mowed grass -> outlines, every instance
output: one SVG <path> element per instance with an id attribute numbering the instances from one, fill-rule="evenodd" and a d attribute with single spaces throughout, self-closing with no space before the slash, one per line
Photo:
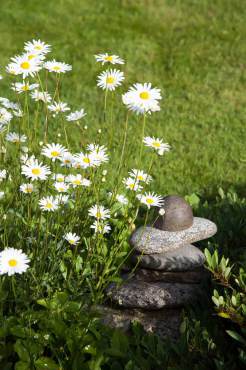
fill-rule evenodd
<path id="1" fill-rule="evenodd" d="M 73 64 L 73 71 L 63 78 L 62 100 L 68 102 L 75 109 L 83 106 L 87 110 L 88 140 L 92 141 L 98 129 L 102 129 L 102 140 L 107 144 L 110 131 L 114 131 L 116 144 L 120 146 L 123 139 L 124 112 L 113 116 L 113 124 L 102 125 L 102 118 L 98 113 L 103 105 L 103 92 L 96 87 L 96 77 L 101 67 L 95 64 L 94 54 L 106 51 L 117 54 L 124 58 L 127 62 L 123 69 L 126 74 L 126 80 L 123 87 L 119 90 L 114 104 L 118 107 L 121 103 L 120 93 L 126 90 L 133 82 L 152 82 L 154 86 L 161 88 L 164 98 L 161 112 L 154 114 L 147 119 L 146 135 L 162 137 L 173 146 L 172 152 L 161 158 L 154 168 L 155 178 L 153 189 L 163 194 L 168 193 L 190 194 L 194 192 L 211 194 L 221 185 L 225 190 L 232 186 L 241 193 L 245 193 L 246 135 L 245 125 L 246 117 L 245 69 L 246 65 L 246 19 L 244 3 L 240 0 L 231 1 L 227 0 L 204 1 L 188 0 L 180 1 L 166 0 L 56 0 L 45 1 L 29 0 L 22 1 L 10 0 L 1 0 L 0 21 L 0 65 L 4 66 L 11 56 L 21 52 L 24 42 L 33 38 L 40 38 L 53 46 L 52 57 Z M 134 166 L 141 135 L 142 121 L 131 116 L 127 147 L 127 158 L 129 167 Z M 3 79 L 0 83 L 0 96 L 10 96 L 8 81 Z M 141 168 L 147 170 L 149 162 L 148 150 L 142 160 Z M 114 170 L 116 159 L 114 155 L 111 164 L 113 177 L 118 175 Z M 70 135 L 77 137 L 78 133 L 71 124 Z M 52 141 L 59 141 L 55 136 Z"/>

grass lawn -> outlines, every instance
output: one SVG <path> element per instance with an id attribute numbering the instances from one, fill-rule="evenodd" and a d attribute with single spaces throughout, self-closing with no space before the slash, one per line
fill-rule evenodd
<path id="1" fill-rule="evenodd" d="M 12 56 L 21 52 L 24 42 L 37 37 L 52 45 L 55 58 L 73 64 L 73 72 L 64 78 L 62 97 L 74 108 L 84 107 L 87 112 L 88 135 L 92 140 L 98 128 L 102 128 L 106 144 L 108 139 L 108 133 L 112 127 L 104 128 L 98 115 L 98 105 L 103 104 L 103 94 L 96 86 L 96 76 L 100 68 L 95 62 L 93 54 L 108 51 L 119 55 L 127 60 L 124 70 L 127 76 L 124 87 L 120 91 L 125 91 L 131 83 L 148 81 L 161 88 L 165 98 L 162 103 L 162 111 L 148 118 L 146 134 L 163 138 L 172 145 L 173 151 L 160 160 L 155 171 L 156 181 L 154 188 L 162 193 L 170 193 L 189 194 L 195 192 L 210 194 L 220 186 L 226 189 L 232 186 L 240 193 L 244 193 L 246 156 L 245 147 L 246 132 L 245 127 L 246 99 L 245 88 L 246 46 L 245 39 L 246 33 L 244 3 L 239 0 L 230 1 L 226 0 L 205 1 L 187 0 L 182 1 L 166 0 L 56 0 L 45 1 L 29 0 L 1 0 L 0 23 L 0 65 L 4 66 Z M 141 123 L 135 119 L 131 119 L 128 146 L 129 161 L 133 163 L 137 141 L 141 136 Z M 116 136 L 115 142 L 121 141 L 125 116 L 119 115 L 112 120 Z M 8 82 L 3 79 L 0 83 L 0 96 L 10 96 Z M 147 170 L 149 158 L 144 158 L 143 169 Z M 120 94 L 116 98 L 120 103 Z"/>

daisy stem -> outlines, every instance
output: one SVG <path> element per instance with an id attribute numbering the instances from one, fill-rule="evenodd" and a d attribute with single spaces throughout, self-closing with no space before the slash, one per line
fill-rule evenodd
<path id="1" fill-rule="evenodd" d="M 104 124 L 106 121 L 106 116 L 107 102 L 107 95 L 108 91 L 106 88 L 104 98 Z"/>
<path id="2" fill-rule="evenodd" d="M 127 141 L 128 125 L 129 113 L 127 112 L 125 123 L 124 136 L 122 148 L 121 153 L 120 161 L 119 166 L 117 171 L 118 177 L 117 175 L 118 179 L 120 179 L 122 166 L 123 165 L 123 161 L 125 152 L 126 142 Z M 114 190 L 113 192 L 112 190 L 112 195 L 110 200 L 110 204 L 111 204 L 115 197 L 117 193 L 119 186 L 119 182 L 118 182 Z"/>
<path id="3" fill-rule="evenodd" d="M 14 297 L 14 298 L 16 302 L 16 297 L 15 282 L 15 278 L 13 275 L 11 278 L 11 282 L 12 290 Z"/>
<path id="4" fill-rule="evenodd" d="M 141 141 L 140 152 L 139 159 L 139 163 L 141 163 L 142 156 L 143 146 L 143 141 L 145 132 L 146 120 L 146 113 L 144 113 L 143 119 L 142 132 Z"/>

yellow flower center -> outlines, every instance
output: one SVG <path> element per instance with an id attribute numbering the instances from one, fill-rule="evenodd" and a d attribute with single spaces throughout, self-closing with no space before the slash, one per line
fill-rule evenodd
<path id="1" fill-rule="evenodd" d="M 32 170 L 32 174 L 36 175 L 40 175 L 41 171 L 39 168 L 33 168 Z"/>
<path id="2" fill-rule="evenodd" d="M 113 58 L 113 56 L 108 56 L 104 59 L 107 61 L 112 62 Z"/>
<path id="3" fill-rule="evenodd" d="M 100 211 L 99 210 L 96 214 L 97 219 L 98 218 L 101 218 L 102 215 Z"/>
<path id="4" fill-rule="evenodd" d="M 27 85 L 23 85 L 21 89 L 23 91 L 28 91 L 29 90 L 29 86 Z"/>
<path id="5" fill-rule="evenodd" d="M 149 92 L 145 91 L 144 91 L 140 93 L 140 98 L 144 100 L 145 100 L 149 99 L 149 95 L 150 97 Z"/>
<path id="6" fill-rule="evenodd" d="M 52 157 L 56 157 L 59 156 L 60 153 L 57 151 L 52 151 L 51 154 Z"/>
<path id="7" fill-rule="evenodd" d="M 146 203 L 149 204 L 153 204 L 154 202 L 152 198 L 146 198 Z"/>
<path id="8" fill-rule="evenodd" d="M 73 181 L 73 184 L 78 185 L 82 184 L 81 183 L 81 180 L 77 179 Z"/>
<path id="9" fill-rule="evenodd" d="M 27 193 L 32 193 L 33 189 L 31 187 L 27 187 L 26 190 Z"/>
<path id="10" fill-rule="evenodd" d="M 75 244 L 75 240 L 71 239 L 69 241 L 70 244 Z"/>
<path id="11" fill-rule="evenodd" d="M 10 259 L 8 262 L 8 263 L 10 267 L 14 267 L 17 266 L 17 260 L 15 259 Z"/>
<path id="12" fill-rule="evenodd" d="M 152 146 L 159 148 L 161 145 L 159 142 L 154 142 L 153 141 Z"/>
<path id="13" fill-rule="evenodd" d="M 136 184 L 131 183 L 133 184 L 129 184 L 129 188 L 132 189 L 134 189 L 134 185 Z"/>
<path id="14" fill-rule="evenodd" d="M 66 164 L 70 164 L 71 162 L 71 160 L 67 159 L 65 159 L 64 162 Z"/>
<path id="15" fill-rule="evenodd" d="M 137 178 L 139 181 L 143 181 L 144 179 L 142 175 L 138 175 Z"/>
<path id="16" fill-rule="evenodd" d="M 29 69 L 30 67 L 30 63 L 26 61 L 24 62 L 22 62 L 20 66 L 21 66 L 22 69 Z"/>
<path id="17" fill-rule="evenodd" d="M 42 46 L 41 45 L 37 45 L 33 48 L 36 50 L 42 50 Z"/>
<path id="18" fill-rule="evenodd" d="M 48 202 L 47 202 L 45 207 L 48 209 L 51 209 L 53 207 L 52 203 Z"/>
<path id="19" fill-rule="evenodd" d="M 55 66 L 54 65 L 53 70 L 58 71 L 62 70 L 61 69 L 61 67 L 59 66 Z"/>
<path id="20" fill-rule="evenodd" d="M 31 60 L 36 57 L 35 56 L 34 54 L 30 54 L 28 57 L 28 60 Z"/>
<path id="21" fill-rule="evenodd" d="M 64 179 L 60 177 L 58 178 L 57 179 L 58 182 L 63 182 L 64 180 Z"/>
<path id="22" fill-rule="evenodd" d="M 88 163 L 90 163 L 90 159 L 88 157 L 84 157 L 83 160 L 83 162 Z"/>
<path id="23" fill-rule="evenodd" d="M 116 79 L 112 76 L 108 76 L 106 79 L 106 83 L 109 84 L 113 84 L 115 80 Z"/>

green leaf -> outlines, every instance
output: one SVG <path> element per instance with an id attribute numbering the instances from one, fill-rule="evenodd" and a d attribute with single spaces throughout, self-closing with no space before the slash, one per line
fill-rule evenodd
<path id="1" fill-rule="evenodd" d="M 241 335 L 236 332 L 231 330 L 228 330 L 226 331 L 228 335 L 229 335 L 234 339 L 246 346 L 246 339 L 244 339 Z"/>
<path id="2" fill-rule="evenodd" d="M 211 262 L 212 258 L 211 254 L 207 248 L 204 250 L 204 253 L 207 260 L 209 266 L 211 266 Z"/>
<path id="3" fill-rule="evenodd" d="M 59 370 L 59 365 L 58 365 L 51 359 L 47 357 L 40 357 L 39 359 L 35 361 L 35 366 L 37 370 Z"/>
<path id="4" fill-rule="evenodd" d="M 16 363 L 15 366 L 15 370 L 30 370 L 31 368 L 30 369 L 30 364 L 26 362 L 20 361 Z"/>
<path id="5" fill-rule="evenodd" d="M 25 362 L 29 362 L 30 360 L 29 354 L 25 346 L 24 345 L 23 341 L 22 341 L 18 339 L 14 345 L 14 349 L 15 351 L 18 355 L 21 360 Z"/>

